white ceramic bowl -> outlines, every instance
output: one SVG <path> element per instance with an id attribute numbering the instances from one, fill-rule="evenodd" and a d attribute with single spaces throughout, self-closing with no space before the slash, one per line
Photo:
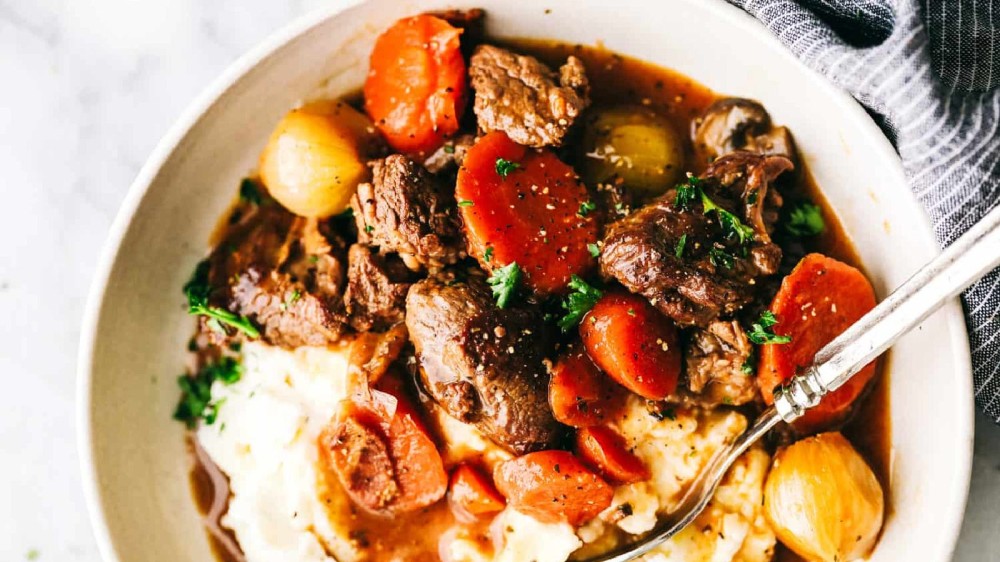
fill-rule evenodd
<path id="1" fill-rule="evenodd" d="M 194 325 L 186 313 L 180 289 L 202 254 L 217 218 L 232 200 L 239 179 L 255 167 L 257 156 L 276 121 L 299 100 L 319 94 L 337 95 L 356 90 L 365 77 L 368 53 L 378 32 L 400 16 L 440 7 L 484 7 L 489 12 L 489 32 L 495 36 L 536 37 L 591 44 L 600 41 L 610 49 L 679 70 L 715 90 L 761 100 L 777 121 L 791 127 L 808 165 L 854 241 L 880 296 L 895 286 L 937 251 L 926 218 L 906 186 L 898 156 L 867 114 L 852 99 L 801 64 L 753 18 L 720 0 L 620 0 L 616 2 L 548 0 L 542 3 L 499 0 L 412 1 L 376 0 L 362 4 L 341 2 L 282 31 L 236 63 L 194 105 L 162 141 L 136 179 L 114 225 L 95 283 L 85 319 L 80 361 L 80 443 L 85 485 L 97 538 L 105 560 L 164 562 L 211 560 L 207 542 L 190 492 L 183 426 L 170 418 L 179 393 L 174 381 L 185 365 L 185 343 Z M 955 546 L 968 488 L 973 436 L 970 361 L 960 305 L 949 304 L 896 346 L 890 366 L 893 451 L 891 514 L 872 561 L 946 562 Z"/>

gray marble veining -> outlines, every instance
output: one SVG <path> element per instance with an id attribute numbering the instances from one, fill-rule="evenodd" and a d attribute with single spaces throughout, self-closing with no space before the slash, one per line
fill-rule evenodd
<path id="1" fill-rule="evenodd" d="M 152 148 L 189 102 L 235 58 L 283 24 L 324 3 L 319 0 L 145 0 L 0 0 L 0 192 L 5 212 L 0 220 L 0 381 L 0 560 L 16 562 L 36 552 L 38 561 L 99 561 L 82 497 L 75 439 L 75 379 L 77 343 L 85 298 L 106 233 L 133 177 Z M 973 485 L 967 517 L 956 560 L 960 562 L 990 562 L 1000 557 L 1000 430 L 978 417 Z"/>

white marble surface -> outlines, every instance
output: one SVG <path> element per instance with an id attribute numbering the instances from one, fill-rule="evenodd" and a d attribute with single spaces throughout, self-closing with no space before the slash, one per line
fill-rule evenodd
<path id="1" fill-rule="evenodd" d="M 187 103 L 231 61 L 276 28 L 322 3 L 318 0 L 74 0 L 0 0 L 0 185 L 5 211 L 0 222 L 3 258 L 0 262 L 0 413 L 0 560 L 99 561 L 82 498 L 75 438 L 75 358 L 84 301 L 105 235 L 129 184 L 148 153 Z M 1000 561 L 1000 430 L 982 418 L 977 419 L 976 459 L 968 514 L 956 559 L 961 562 Z"/>

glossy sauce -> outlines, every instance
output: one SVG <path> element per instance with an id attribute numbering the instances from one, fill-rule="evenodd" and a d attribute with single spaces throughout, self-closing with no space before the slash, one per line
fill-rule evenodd
<path id="1" fill-rule="evenodd" d="M 533 40 L 502 41 L 516 51 L 534 55 L 554 68 L 563 63 L 568 55 L 578 56 L 586 66 L 595 107 L 631 104 L 651 107 L 669 119 L 683 139 L 688 139 L 692 120 L 721 96 L 689 78 L 673 71 L 595 47 Z M 389 519 L 369 515 L 353 506 L 340 490 L 332 489 L 323 493 L 332 520 L 347 522 L 356 545 L 365 547 L 366 560 L 438 560 L 438 538 L 456 523 L 445 500 L 411 515 Z M 844 429 L 845 434 L 870 463 L 888 496 L 891 453 L 888 389 L 888 379 L 884 372 L 888 360 L 883 356 L 871 390 Z M 860 268 L 859 259 L 837 218 L 807 170 L 799 169 L 794 190 L 823 208 L 827 230 L 799 250 L 820 252 Z M 206 515 L 223 498 L 228 498 L 228 487 L 220 489 L 226 479 L 204 455 L 200 455 L 190 480 L 199 506 Z M 242 562 L 242 554 L 231 549 L 232 533 L 219 527 L 217 518 L 207 518 L 209 537 L 220 560 L 227 562 Z M 687 168 L 695 174 L 702 172 L 708 161 L 696 157 L 690 142 L 686 140 Z M 468 533 L 488 550 L 490 543 L 486 522 L 467 527 Z M 775 560 L 789 562 L 798 558 L 779 547 Z M 340 486 L 333 482 L 320 484 L 321 489 Z"/>

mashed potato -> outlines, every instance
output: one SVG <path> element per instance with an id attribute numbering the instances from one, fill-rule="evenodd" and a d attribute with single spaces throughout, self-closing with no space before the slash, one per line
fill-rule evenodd
<path id="1" fill-rule="evenodd" d="M 346 532 L 331 525 L 317 490 L 317 436 L 336 410 L 336 406 L 346 395 L 347 352 L 308 348 L 287 351 L 258 343 L 244 345 L 244 371 L 240 381 L 229 386 L 217 382 L 211 391 L 217 400 L 224 400 L 215 424 L 202 426 L 198 432 L 198 441 L 229 479 L 232 495 L 227 513 L 220 523 L 233 530 L 249 562 L 292 562 L 335 561 L 326 550 L 332 551 L 339 560 L 350 560 L 356 557 Z"/>
<path id="2" fill-rule="evenodd" d="M 658 513 L 671 512 L 678 506 L 687 488 L 716 451 L 745 430 L 748 422 L 743 415 L 731 410 L 677 410 L 667 415 L 652 415 L 642 400 L 635 397 L 630 402 L 624 414 L 612 424 L 626 440 L 633 453 L 643 460 L 653 476 L 649 481 L 616 487 L 613 503 L 596 521 L 579 530 L 585 541 L 603 546 L 607 545 L 610 524 L 630 534 L 644 533 L 655 526 Z M 707 509 L 687 529 L 642 559 L 652 562 L 763 562 L 772 559 L 777 538 L 764 519 L 762 505 L 763 486 L 771 458 L 761 447 L 755 447 L 741 457 L 727 475 Z"/>
<path id="3" fill-rule="evenodd" d="M 197 433 L 201 445 L 229 479 L 233 496 L 221 524 L 233 530 L 249 562 L 349 562 L 359 558 L 345 521 L 332 521 L 318 467 L 317 437 L 346 395 L 347 352 L 307 347 L 289 351 L 257 343 L 245 344 L 242 380 L 229 386 L 217 382 L 212 396 L 224 401 L 215 424 L 202 426 Z M 654 527 L 658 514 L 675 508 L 687 486 L 717 449 L 745 429 L 747 420 L 734 411 L 677 411 L 673 418 L 651 416 L 642 400 L 635 399 L 614 426 L 653 473 L 651 481 L 617 487 L 612 505 L 598 519 L 576 530 L 567 524 L 545 524 L 508 507 L 491 523 L 491 534 L 497 547 L 496 553 L 484 552 L 480 541 L 464 537 L 462 526 L 451 529 L 441 551 L 453 562 L 562 562 L 581 547 L 586 551 L 614 545 L 622 531 L 639 534 Z M 776 539 L 762 516 L 762 489 L 771 458 L 761 449 L 752 449 L 737 462 L 706 511 L 689 528 L 643 559 L 650 562 L 760 562 L 771 559 Z M 431 416 L 432 427 L 450 444 L 442 452 L 448 465 L 474 455 L 492 465 L 511 456 L 484 438 L 476 429 L 434 411 Z"/>

